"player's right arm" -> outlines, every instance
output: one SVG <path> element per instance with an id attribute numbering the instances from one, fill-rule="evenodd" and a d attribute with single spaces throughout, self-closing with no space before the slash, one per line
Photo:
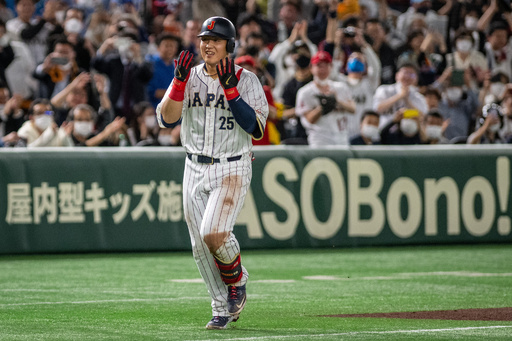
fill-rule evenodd
<path id="1" fill-rule="evenodd" d="M 189 78 L 192 66 L 193 54 L 188 51 L 182 51 L 178 60 L 175 60 L 175 75 L 168 91 L 168 97 L 164 96 L 164 99 L 157 109 L 158 121 L 161 127 L 173 127 L 180 119 L 182 111 L 186 84 Z"/>

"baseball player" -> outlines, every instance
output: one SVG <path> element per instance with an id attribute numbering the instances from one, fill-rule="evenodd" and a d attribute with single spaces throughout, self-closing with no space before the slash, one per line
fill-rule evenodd
<path id="1" fill-rule="evenodd" d="M 313 80 L 298 90 L 296 101 L 296 114 L 301 118 L 301 122 L 305 129 L 308 135 L 308 145 L 313 146 L 338 145 L 348 145 L 349 141 L 347 122 L 348 124 L 348 115 L 353 115 L 356 109 L 356 104 L 352 99 L 352 95 L 348 86 L 341 82 L 336 82 L 328 79 L 332 65 L 332 59 L 329 53 L 324 51 L 319 51 L 311 58 Z"/>
<path id="2" fill-rule="evenodd" d="M 246 303 L 246 285 L 248 273 L 241 263 L 239 244 L 233 233 L 234 224 L 243 204 L 252 176 L 252 138 L 262 139 L 268 113 L 268 105 L 261 85 L 256 75 L 236 65 L 227 55 L 235 50 L 235 27 L 228 19 L 221 17 L 211 17 L 204 22 L 200 34 L 200 50 L 204 63 L 196 66 L 191 65 L 193 56 L 189 51 L 182 51 L 176 63 L 174 78 L 157 108 L 157 118 L 161 127 L 170 127 L 181 122 L 181 140 L 186 152 L 183 186 L 184 213 L 190 234 L 194 258 L 212 299 L 212 319 L 206 324 L 206 329 L 225 329 L 230 322 L 237 320 Z"/>

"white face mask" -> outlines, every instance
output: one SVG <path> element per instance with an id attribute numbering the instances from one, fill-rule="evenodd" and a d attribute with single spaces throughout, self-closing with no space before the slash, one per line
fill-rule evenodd
<path id="1" fill-rule="evenodd" d="M 427 125 L 425 129 L 425 132 L 428 138 L 434 140 L 439 140 L 442 136 L 442 126 L 434 125 Z"/>
<path id="2" fill-rule="evenodd" d="M 360 79 L 357 78 L 347 77 L 347 81 L 349 85 L 354 86 L 355 86 L 360 83 Z"/>
<path id="3" fill-rule="evenodd" d="M 502 99 L 506 89 L 506 85 L 500 82 L 496 82 L 498 83 L 491 83 L 490 87 L 489 92 L 493 95 L 498 99 Z"/>
<path id="4" fill-rule="evenodd" d="M 38 128 L 43 131 L 45 130 L 52 125 L 53 121 L 53 119 L 52 115 L 42 114 L 44 115 L 39 115 L 35 117 L 34 122 L 34 123 L 36 126 Z"/>
<path id="5" fill-rule="evenodd" d="M 497 124 L 494 124 L 491 126 L 489 128 L 490 131 L 495 133 L 499 131 L 500 127 L 501 124 L 499 123 L 495 123 Z"/>
<path id="6" fill-rule="evenodd" d="M 469 16 L 466 16 L 465 19 L 465 27 L 469 30 L 474 30 L 477 28 L 478 18 L 473 17 Z"/>
<path id="7" fill-rule="evenodd" d="M 361 135 L 366 138 L 370 139 L 373 141 L 377 141 L 380 139 L 380 135 L 378 127 L 373 125 L 367 124 L 363 124 L 361 128 Z"/>
<path id="8" fill-rule="evenodd" d="M 62 23 L 64 20 L 65 15 L 65 11 L 61 11 L 63 10 L 59 11 L 56 11 L 55 13 L 55 17 L 58 23 Z"/>
<path id="9" fill-rule="evenodd" d="M 144 119 L 145 124 L 148 129 L 154 129 L 157 125 L 157 123 L 156 116 L 146 116 Z"/>
<path id="10" fill-rule="evenodd" d="M 164 146 L 168 146 L 173 144 L 173 139 L 171 135 L 159 135 L 158 137 L 158 141 L 160 145 Z"/>
<path id="11" fill-rule="evenodd" d="M 456 43 L 456 48 L 459 52 L 466 53 L 470 52 L 472 47 L 472 43 L 471 41 L 466 39 L 461 39 L 463 40 L 458 40 Z"/>
<path id="12" fill-rule="evenodd" d="M 7 33 L 3 35 L 0 39 L 0 46 L 4 47 L 8 45 L 9 41 L 9 38 Z"/>
<path id="13" fill-rule="evenodd" d="M 89 121 L 81 121 L 79 122 L 74 122 L 74 128 L 73 128 L 75 133 L 84 137 L 87 137 L 92 133 L 93 129 L 93 122 Z"/>
<path id="14" fill-rule="evenodd" d="M 317 85 L 321 86 L 325 86 L 329 84 L 328 78 L 322 80 L 315 76 L 314 77 L 314 81 Z"/>
<path id="15" fill-rule="evenodd" d="M 411 119 L 402 119 L 400 123 L 400 129 L 404 134 L 408 136 L 412 136 L 416 134 L 418 130 L 417 122 L 415 120 Z"/>
<path id="16" fill-rule="evenodd" d="M 453 102 L 457 102 L 462 98 L 463 92 L 461 88 L 455 87 L 451 87 L 446 90 L 446 96 L 449 101 Z"/>
<path id="17" fill-rule="evenodd" d="M 71 70 L 72 66 L 72 64 L 73 63 L 69 62 L 68 63 L 64 65 L 60 65 L 59 68 L 63 71 L 67 71 Z"/>
<path id="18" fill-rule="evenodd" d="M 5 104 L 0 104 L 0 113 L 3 113 L 5 106 Z"/>
<path id="19" fill-rule="evenodd" d="M 294 59 L 291 55 L 287 55 L 284 60 L 284 63 L 287 69 L 291 69 L 294 70 L 296 65 L 296 63 Z"/>
<path id="20" fill-rule="evenodd" d="M 65 22 L 65 31 L 71 33 L 79 33 L 82 31 L 83 27 L 83 25 L 81 21 L 75 18 L 73 18 Z"/>

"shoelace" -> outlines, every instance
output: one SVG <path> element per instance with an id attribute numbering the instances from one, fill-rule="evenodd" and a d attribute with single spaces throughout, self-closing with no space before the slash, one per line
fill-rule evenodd
<path id="1" fill-rule="evenodd" d="M 237 293 L 237 288 L 236 286 L 232 286 L 230 289 L 230 291 L 229 295 L 230 299 L 235 300 L 236 300 L 238 296 Z"/>

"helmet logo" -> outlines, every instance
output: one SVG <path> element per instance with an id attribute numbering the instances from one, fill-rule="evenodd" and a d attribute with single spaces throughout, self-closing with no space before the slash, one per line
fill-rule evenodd
<path id="1" fill-rule="evenodd" d="M 215 22 L 216 21 L 210 21 L 212 22 L 208 25 L 207 26 L 208 30 L 212 30 L 214 28 Z"/>

